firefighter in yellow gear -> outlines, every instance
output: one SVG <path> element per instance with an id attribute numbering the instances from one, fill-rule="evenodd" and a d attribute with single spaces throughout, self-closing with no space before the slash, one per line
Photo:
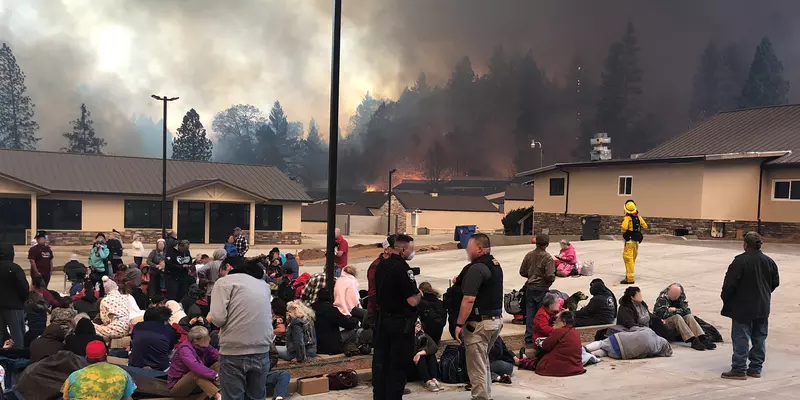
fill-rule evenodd
<path id="1" fill-rule="evenodd" d="M 624 209 L 625 215 L 621 224 L 621 228 L 625 242 L 623 252 L 623 259 L 626 270 L 626 277 L 619 283 L 624 284 L 631 284 L 635 283 L 634 276 L 635 264 L 638 254 L 639 245 L 643 240 L 642 230 L 649 228 L 644 220 L 639 214 L 634 200 L 627 200 L 624 205 Z"/>

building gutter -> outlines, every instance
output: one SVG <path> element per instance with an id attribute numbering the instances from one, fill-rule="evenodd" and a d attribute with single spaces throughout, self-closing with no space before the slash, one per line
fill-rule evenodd
<path id="1" fill-rule="evenodd" d="M 771 161 L 771 159 L 764 159 L 759 165 L 759 181 L 758 190 L 757 213 L 757 231 L 760 235 L 762 231 L 762 220 L 761 216 L 762 212 L 763 182 L 763 178 L 764 168 L 765 164 Z"/>
<path id="2" fill-rule="evenodd" d="M 569 197 L 570 179 L 570 175 L 569 171 L 564 170 L 563 168 L 559 167 L 558 170 L 566 174 L 565 195 L 565 207 L 564 214 L 565 218 L 568 214 L 569 206 Z"/>
<path id="3" fill-rule="evenodd" d="M 781 157 L 791 153 L 791 151 L 785 151 L 754 152 L 729 153 L 721 154 L 714 154 L 706 155 L 705 159 L 710 161 L 721 160 L 749 159 L 754 158 L 760 158 Z"/>

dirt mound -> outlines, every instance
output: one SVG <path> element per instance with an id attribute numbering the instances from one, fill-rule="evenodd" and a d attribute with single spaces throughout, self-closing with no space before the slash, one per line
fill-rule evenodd
<path id="1" fill-rule="evenodd" d="M 301 260 L 310 260 L 323 258 L 325 257 L 325 253 L 322 249 L 318 249 L 304 249 L 297 253 L 297 257 Z"/>

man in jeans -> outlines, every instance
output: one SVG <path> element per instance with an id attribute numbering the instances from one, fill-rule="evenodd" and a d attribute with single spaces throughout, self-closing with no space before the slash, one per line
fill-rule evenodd
<path id="1" fill-rule="evenodd" d="M 489 352 L 503 328 L 502 316 L 503 300 L 503 271 L 499 263 L 491 254 L 489 237 L 481 232 L 472 236 L 466 249 L 471 263 L 463 269 L 458 281 L 462 282 L 462 299 L 455 331 L 455 339 L 465 344 L 467 373 L 470 380 L 472 399 L 485 400 L 491 399 L 491 376 L 489 372 Z"/>
<path id="2" fill-rule="evenodd" d="M 533 325 L 533 319 L 550 287 L 555 280 L 555 265 L 553 257 L 546 250 L 549 244 L 549 235 L 543 234 L 536 235 L 536 248 L 525 256 L 521 264 L 519 273 L 523 277 L 527 278 L 525 295 L 526 309 L 526 320 L 525 341 L 526 345 L 532 345 Z"/>
<path id="3" fill-rule="evenodd" d="M 227 257 L 222 264 L 233 268 L 227 275 L 215 282 L 208 321 L 220 327 L 220 365 L 219 369 L 220 389 L 223 399 L 235 399 L 262 400 L 266 397 L 267 377 L 269 369 L 269 351 L 273 336 L 270 288 L 263 279 L 263 270 L 254 262 L 244 263 L 240 257 Z"/>
<path id="4" fill-rule="evenodd" d="M 761 251 L 762 242 L 760 234 L 749 231 L 743 238 L 745 251 L 734 258 L 726 273 L 722 288 L 721 297 L 723 304 L 721 314 L 732 319 L 731 333 L 733 353 L 731 370 L 722 374 L 722 378 L 744 380 L 748 377 L 759 378 L 766 355 L 766 340 L 768 332 L 768 321 L 772 293 L 779 285 L 779 275 L 776 263 Z"/>
<path id="5" fill-rule="evenodd" d="M 24 345 L 25 321 L 24 303 L 27 299 L 30 288 L 24 272 L 20 266 L 14 262 L 14 247 L 10 244 L 0 244 L 0 293 L 3 293 L 0 297 L 0 339 L 4 342 L 9 332 L 14 348 L 22 349 Z"/>

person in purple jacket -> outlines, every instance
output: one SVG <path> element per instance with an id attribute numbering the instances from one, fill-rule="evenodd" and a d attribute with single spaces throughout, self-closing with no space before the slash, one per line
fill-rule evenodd
<path id="1" fill-rule="evenodd" d="M 168 371 L 168 386 L 170 390 L 170 395 L 176 397 L 184 397 L 202 391 L 209 398 L 218 400 L 222 398 L 219 392 L 219 378 L 218 373 L 219 351 L 210 346 L 210 336 L 208 330 L 202 326 L 195 326 L 189 330 L 187 340 L 180 344 L 172 357 L 171 365 Z"/>

